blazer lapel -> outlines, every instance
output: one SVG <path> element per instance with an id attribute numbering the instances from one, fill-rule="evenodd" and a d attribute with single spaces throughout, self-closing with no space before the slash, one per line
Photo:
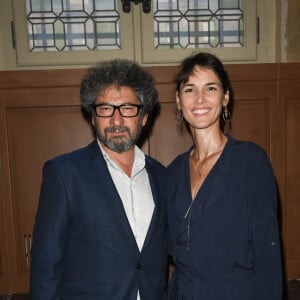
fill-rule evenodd
<path id="1" fill-rule="evenodd" d="M 108 169 L 104 158 L 100 149 L 97 141 L 95 140 L 90 146 L 90 156 L 92 168 L 99 195 L 99 197 L 102 197 L 102 201 L 109 201 L 108 206 L 112 208 L 110 212 L 112 221 L 118 225 L 120 231 L 124 233 L 124 238 L 126 242 L 131 241 L 137 247 L 136 241 L 129 222 L 121 199 Z"/>
<path id="2" fill-rule="evenodd" d="M 218 201 L 225 198 L 226 200 L 226 179 L 227 175 L 230 170 L 230 163 L 232 156 L 233 146 L 234 142 L 232 138 L 228 135 L 228 141 L 223 151 L 222 155 L 207 177 L 191 207 L 191 216 L 189 221 L 188 217 L 183 220 L 180 229 L 179 233 L 186 231 L 188 227 L 188 221 L 191 227 L 205 212 L 209 208 Z M 189 193 L 189 197 L 191 198 L 190 191 L 191 190 L 187 190 L 186 193 Z M 190 183 L 188 179 L 187 179 L 188 183 L 185 185 L 189 187 Z M 186 174 L 186 178 L 188 178 L 189 175 L 190 174 Z M 218 193 L 222 190 L 222 194 Z M 187 173 L 190 171 L 187 169 Z"/>
<path id="3" fill-rule="evenodd" d="M 151 240 L 153 235 L 156 231 L 156 229 L 158 225 L 161 212 L 161 203 L 162 199 L 160 199 L 161 196 L 158 190 L 159 185 L 161 184 L 156 180 L 158 179 L 154 175 L 156 171 L 153 169 L 151 164 L 147 163 L 147 158 L 146 160 L 146 168 L 149 178 L 153 198 L 155 205 L 153 213 L 151 220 L 145 240 L 143 246 L 142 250 L 145 249 Z"/>
<path id="4" fill-rule="evenodd" d="M 232 155 L 233 147 L 233 140 L 228 136 L 228 141 L 226 145 L 220 158 L 209 174 L 204 184 L 200 190 L 196 200 L 193 206 L 193 212 L 191 220 L 191 224 L 197 220 L 201 215 L 203 213 L 218 201 L 223 201 L 221 200 L 227 198 L 226 194 L 227 192 L 226 183 L 226 179 L 228 174 L 230 170 L 230 163 Z M 219 191 L 223 192 L 221 195 Z"/>

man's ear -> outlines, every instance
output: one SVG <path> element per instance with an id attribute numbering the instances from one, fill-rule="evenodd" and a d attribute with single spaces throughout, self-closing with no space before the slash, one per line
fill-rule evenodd
<path id="1" fill-rule="evenodd" d="M 143 128 L 146 124 L 148 119 L 148 114 L 147 112 L 144 116 L 143 114 L 142 124 Z"/>
<path id="2" fill-rule="evenodd" d="M 92 113 L 90 118 L 92 126 L 95 127 L 96 125 L 96 119 L 95 121 L 96 117 L 95 113 Z"/>

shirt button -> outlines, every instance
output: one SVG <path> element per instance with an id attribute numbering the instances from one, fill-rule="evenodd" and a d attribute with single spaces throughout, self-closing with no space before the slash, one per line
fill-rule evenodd
<path id="1" fill-rule="evenodd" d="M 141 269 L 141 264 L 139 262 L 136 266 L 137 270 Z"/>

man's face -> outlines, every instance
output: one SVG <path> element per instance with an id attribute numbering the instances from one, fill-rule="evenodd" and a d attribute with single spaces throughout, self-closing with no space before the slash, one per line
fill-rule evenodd
<path id="1" fill-rule="evenodd" d="M 137 116 L 131 117 L 125 117 L 121 115 L 119 109 L 114 109 L 113 115 L 108 117 L 98 117 L 95 113 L 93 114 L 92 123 L 95 127 L 97 136 L 100 141 L 102 146 L 111 150 L 112 151 L 120 153 L 133 149 L 140 135 L 142 128 L 146 123 L 147 119 L 147 115 L 142 115 L 142 110 L 138 110 Z M 113 85 L 108 87 L 99 94 L 95 102 L 95 106 L 100 104 L 104 106 L 98 107 L 100 114 L 107 115 L 106 111 L 112 109 L 111 105 L 119 106 L 125 104 L 129 105 L 121 108 L 125 115 L 127 115 L 127 109 L 130 110 L 130 106 L 131 104 L 139 106 L 140 102 L 137 98 L 135 93 L 131 88 L 124 86 L 117 88 Z M 134 111 L 137 107 L 133 107 Z"/>

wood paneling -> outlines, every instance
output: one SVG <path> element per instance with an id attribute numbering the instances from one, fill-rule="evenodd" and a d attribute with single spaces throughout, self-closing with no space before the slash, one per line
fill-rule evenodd
<path id="1" fill-rule="evenodd" d="M 178 154 L 187 150 L 191 146 L 192 142 L 191 138 L 187 131 L 183 132 L 180 130 L 179 126 L 175 121 L 175 106 L 174 101 L 162 101 L 161 106 L 161 114 L 157 119 L 154 126 L 153 134 L 150 138 L 150 155 L 155 157 L 165 165 L 168 165 Z"/>
<path id="2" fill-rule="evenodd" d="M 26 247 L 25 238 L 30 239 L 37 205 L 41 178 L 42 164 L 49 158 L 85 145 L 93 139 L 91 128 L 81 114 L 79 99 L 79 84 L 85 70 L 50 70 L 46 71 L 32 71 L 0 72 L 0 227 L 0 293 L 28 293 L 28 286 L 30 262 L 25 254 Z M 300 277 L 300 221 L 299 180 L 300 175 L 299 144 L 300 121 L 299 64 L 288 65 L 276 64 L 262 65 L 227 65 L 226 67 L 232 80 L 235 98 L 235 103 L 231 133 L 234 137 L 244 140 L 251 140 L 262 146 L 268 154 L 272 162 L 278 182 L 281 198 L 283 236 L 288 278 Z M 166 165 L 180 153 L 187 150 L 192 142 L 187 131 L 181 132 L 175 122 L 175 88 L 173 82 L 175 67 L 149 68 L 156 78 L 160 101 L 160 111 L 156 119 L 150 135 L 143 145 L 143 150 Z"/>
<path id="3" fill-rule="evenodd" d="M 280 190 L 283 207 L 283 232 L 285 249 L 285 262 L 287 275 L 291 278 L 300 278 L 300 184 L 300 123 L 300 64 L 282 64 L 280 73 L 281 77 L 279 84 L 279 103 L 280 111 L 279 115 L 281 120 L 279 131 L 279 135 L 281 143 L 283 167 L 282 172 L 279 176 Z"/>
<path id="4" fill-rule="evenodd" d="M 10 278 L 11 278 L 9 270 L 8 250 L 7 233 L 7 228 L 5 211 L 5 207 L 6 203 L 5 204 L 4 199 L 3 188 L 1 182 L 0 180 L 0 294 L 2 290 L 3 291 L 8 291 L 9 289 Z M 1 160 L 1 155 L 0 157 L 0 172 L 4 171 L 3 170 Z"/>
<path id="5" fill-rule="evenodd" d="M 300 98 L 296 99 L 294 98 L 286 99 L 286 143 L 286 193 L 285 191 L 286 201 L 285 207 L 286 209 L 286 225 L 287 229 L 285 233 L 286 237 L 286 255 L 287 269 L 289 274 L 295 274 L 293 277 L 297 275 L 297 271 L 300 267 L 299 253 L 300 249 L 299 229 L 300 215 L 300 198 L 299 194 L 300 172 L 299 164 L 295 163 L 295 162 L 299 161 L 300 145 Z"/>
<path id="6" fill-rule="evenodd" d="M 75 75 L 73 83 L 64 87 L 57 84 L 57 73 L 53 72 L 53 78 L 49 79 L 47 71 L 48 84 L 45 83 L 45 78 L 39 79 L 44 73 L 39 74 L 35 72 L 31 74 L 26 72 L 32 83 L 27 80 L 28 86 L 18 79 L 24 72 L 17 72 L 18 74 L 15 79 L 16 85 L 14 90 L 11 85 L 11 73 L 8 77 L 8 84 L 5 89 L 0 89 L 1 139 L 1 159 L 2 163 L 1 174 L 1 185 L 3 189 L 3 196 L 1 203 L 4 207 L 6 231 L 5 241 L 10 249 L 4 262 L 8 261 L 10 274 L 7 271 L 5 277 L 10 279 L 0 292 L 28 293 L 30 262 L 30 240 L 38 201 L 42 167 L 45 161 L 59 154 L 84 146 L 92 140 L 93 136 L 91 128 L 82 115 L 79 100 L 79 79 Z M 63 83 L 64 74 L 60 72 L 60 79 Z"/>
<path id="7" fill-rule="evenodd" d="M 68 152 L 76 148 L 82 147 L 92 140 L 92 135 L 88 135 L 91 131 L 89 126 L 82 117 L 79 106 L 50 106 L 41 107 L 22 107 L 8 108 L 6 118 L 8 141 L 8 148 L 11 186 L 16 188 L 11 189 L 12 204 L 14 220 L 14 233 L 16 249 L 16 267 L 19 275 L 13 278 L 12 284 L 20 288 L 19 292 L 23 292 L 27 290 L 28 284 L 28 273 L 30 265 L 30 257 L 29 252 L 31 241 L 31 235 L 39 194 L 41 175 L 41 167 L 46 160 L 61 153 Z"/>

